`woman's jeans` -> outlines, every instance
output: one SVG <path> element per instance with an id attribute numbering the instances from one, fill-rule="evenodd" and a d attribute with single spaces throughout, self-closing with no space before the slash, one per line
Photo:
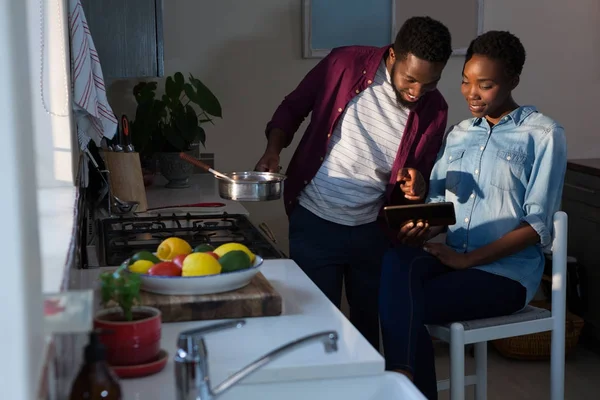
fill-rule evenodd
<path id="1" fill-rule="evenodd" d="M 409 371 L 413 376 L 415 385 L 429 399 L 437 399 L 436 376 L 432 340 L 425 326 L 427 324 L 443 325 L 454 322 L 508 315 L 518 311 L 525 306 L 526 290 L 519 282 L 477 269 L 454 270 L 441 264 L 439 260 L 419 248 L 399 247 L 388 251 L 384 256 L 382 268 L 379 304 L 383 343 L 387 369 Z"/>

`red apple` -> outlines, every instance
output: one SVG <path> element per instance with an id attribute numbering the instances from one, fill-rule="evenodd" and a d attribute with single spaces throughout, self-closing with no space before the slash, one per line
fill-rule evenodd
<path id="1" fill-rule="evenodd" d="M 183 260 L 188 256 L 184 254 L 176 256 L 172 260 L 172 262 L 177 265 L 180 269 L 183 267 Z"/>
<path id="2" fill-rule="evenodd" d="M 216 259 L 218 260 L 219 259 L 219 255 L 213 252 L 205 252 L 208 254 L 212 256 Z"/>
<path id="3" fill-rule="evenodd" d="M 154 265 L 148 272 L 149 275 L 158 276 L 181 276 L 181 267 L 172 262 L 166 261 Z"/>

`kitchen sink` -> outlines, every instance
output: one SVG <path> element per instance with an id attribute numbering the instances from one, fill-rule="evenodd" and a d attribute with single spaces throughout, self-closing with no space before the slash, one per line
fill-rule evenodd
<path id="1" fill-rule="evenodd" d="M 283 400 L 392 400 L 396 399 L 409 400 L 427 400 L 404 375 L 391 372 L 385 372 L 380 375 L 361 377 L 354 377 L 338 379 L 316 380 L 258 384 L 241 384 L 220 395 L 217 400 Z"/>

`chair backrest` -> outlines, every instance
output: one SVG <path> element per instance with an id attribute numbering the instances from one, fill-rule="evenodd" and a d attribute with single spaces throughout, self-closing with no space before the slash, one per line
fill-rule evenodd
<path id="1" fill-rule="evenodd" d="M 568 215 L 563 211 L 559 211 L 554 214 L 553 223 L 552 263 L 552 314 L 556 321 L 560 323 L 564 330 L 564 323 L 566 316 L 566 293 L 567 247 L 568 225 Z"/>

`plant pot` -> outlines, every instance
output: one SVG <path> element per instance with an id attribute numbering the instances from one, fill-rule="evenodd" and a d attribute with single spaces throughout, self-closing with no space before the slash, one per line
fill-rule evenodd
<path id="1" fill-rule="evenodd" d="M 133 321 L 125 321 L 120 307 L 100 310 L 94 318 L 94 328 L 111 331 L 100 336 L 100 340 L 106 347 L 107 362 L 114 366 L 137 365 L 149 362 L 155 359 L 160 351 L 161 329 L 161 313 L 158 309 L 150 307 L 133 307 Z"/>
<path id="2" fill-rule="evenodd" d="M 178 152 L 160 152 L 158 156 L 160 171 L 165 178 L 169 181 L 165 187 L 170 188 L 185 188 L 190 187 L 189 178 L 192 174 L 194 169 L 193 165 L 181 159 Z M 193 152 L 189 151 L 186 154 L 193 156 Z"/>

